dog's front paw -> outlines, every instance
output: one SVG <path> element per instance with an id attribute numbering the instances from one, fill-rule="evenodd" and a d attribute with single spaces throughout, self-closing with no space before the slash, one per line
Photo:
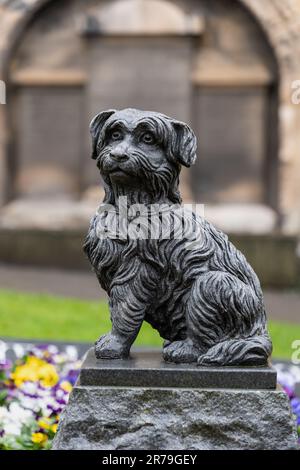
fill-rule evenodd
<path id="1" fill-rule="evenodd" d="M 171 342 L 165 342 L 163 350 L 163 356 L 164 360 L 168 362 L 183 363 L 191 363 L 196 362 L 201 352 L 194 346 L 193 342 L 189 339 L 184 340 Z"/>
<path id="2" fill-rule="evenodd" d="M 96 341 L 95 346 L 95 352 L 96 358 L 101 359 L 117 359 L 124 358 L 128 357 L 129 353 L 129 349 L 122 343 L 118 337 L 110 333 L 100 337 L 98 341 Z"/>

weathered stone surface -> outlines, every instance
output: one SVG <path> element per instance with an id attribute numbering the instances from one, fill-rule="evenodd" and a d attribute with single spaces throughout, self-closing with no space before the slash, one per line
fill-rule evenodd
<path id="1" fill-rule="evenodd" d="M 232 4 L 241 3 L 250 14 L 248 23 L 252 32 L 254 24 L 251 19 L 256 20 L 262 30 L 266 35 L 271 46 L 278 65 L 280 80 L 278 106 L 278 135 L 280 135 L 278 153 L 278 174 L 280 180 L 278 186 L 278 208 L 282 218 L 283 228 L 289 233 L 299 233 L 299 211 L 300 192 L 299 177 L 300 162 L 298 157 L 299 141 L 299 114 L 298 106 L 293 104 L 291 99 L 292 91 L 291 86 L 293 81 L 299 79 L 300 59 L 299 23 L 300 19 L 300 0 L 240 0 Z M 56 21 L 57 11 L 53 22 L 56 33 L 50 30 L 49 23 L 47 28 L 41 27 L 38 21 L 31 22 L 31 27 L 27 29 L 39 61 L 33 64 L 36 72 L 45 66 L 48 72 L 52 66 L 55 72 L 61 67 L 71 67 L 72 77 L 81 65 L 81 61 L 87 57 L 79 46 L 78 21 L 71 21 L 70 18 L 74 18 L 75 9 L 70 16 L 69 7 L 66 3 L 67 22 L 63 24 L 63 30 L 57 33 L 63 18 L 63 6 L 65 2 L 49 2 L 49 0 L 3 0 L 1 3 L 0 68 L 4 77 L 12 59 L 16 66 L 15 43 L 26 45 L 25 35 L 19 38 L 35 11 L 42 16 L 43 7 L 46 3 L 58 4 L 60 23 Z M 240 73 L 249 67 L 249 54 L 242 53 L 240 39 L 236 40 L 236 33 L 242 25 L 243 30 L 247 30 L 247 23 L 236 22 L 231 27 L 229 11 L 231 2 L 227 2 L 224 18 L 225 42 L 223 38 L 216 42 L 221 45 L 224 63 L 218 76 L 222 76 L 225 65 L 232 66 L 241 60 Z M 6 113 L 8 107 L 1 107 L 0 145 L 0 200 L 3 205 L 7 200 L 7 180 L 9 180 L 9 167 L 6 152 L 7 147 L 6 128 L 4 124 L 7 120 Z M 182 17 L 186 10 L 197 13 L 204 2 L 177 2 L 183 5 Z M 253 41 L 246 41 L 247 45 L 252 48 L 257 44 L 261 47 L 263 41 L 257 35 Z M 96 11 L 104 8 L 103 2 L 92 2 Z M 76 36 L 69 36 L 70 25 L 76 25 Z M 171 23 L 162 17 L 159 26 L 169 27 Z M 203 41 L 201 41 L 201 64 L 204 63 L 207 71 L 207 60 L 203 61 Z M 61 35 L 65 38 L 61 54 L 56 53 L 61 44 Z M 33 34 L 35 26 L 42 32 L 37 39 Z M 130 72 L 129 68 L 121 76 L 123 83 Z M 205 8 L 208 12 L 212 2 L 206 2 Z M 20 56 L 26 61 L 30 57 L 27 53 Z M 109 28 L 111 24 L 103 24 L 104 31 Z M 136 93 L 137 85 L 134 81 L 132 90 Z M 110 23 L 116 19 L 106 15 Z M 48 34 L 51 34 L 51 41 L 47 42 Z M 235 60 L 228 60 L 228 56 L 232 59 L 236 51 Z M 255 68 L 250 61 L 251 72 Z M 210 37 L 219 38 L 219 33 Z M 211 39 L 207 43 L 211 49 Z M 230 47 L 228 55 L 228 39 Z M 143 55 L 149 58 L 149 53 Z M 103 73 L 100 81 L 103 82 Z M 78 12 L 82 13 L 83 7 Z"/>
<path id="2" fill-rule="evenodd" d="M 160 351 L 144 351 L 134 352 L 130 359 L 120 360 L 100 360 L 95 358 L 94 350 L 90 349 L 84 362 L 80 374 L 80 385 L 105 386 L 157 387 L 212 388 L 249 389 L 276 389 L 277 372 L 270 367 L 202 367 L 195 364 L 173 364 L 164 362 Z"/>
<path id="3" fill-rule="evenodd" d="M 130 360 L 96 360 L 91 348 L 83 364 L 78 383 L 72 391 L 69 402 L 62 416 L 58 431 L 52 449 L 124 449 L 167 450 L 216 449 L 297 449 L 297 440 L 295 426 L 286 394 L 278 388 L 275 391 L 276 372 L 269 368 L 207 368 L 184 364 L 168 364 L 163 362 L 159 353 L 154 351 L 134 351 Z M 273 390 L 245 390 L 245 388 L 273 388 Z M 234 388 L 245 386 L 240 390 Z"/>
<path id="4" fill-rule="evenodd" d="M 52 449 L 125 449 L 167 450 L 224 449 L 297 449 L 297 441 L 295 427 L 286 394 L 280 390 L 272 391 L 254 391 L 158 388 L 83 387 L 77 385 L 71 394 L 69 404 L 64 411 Z"/>

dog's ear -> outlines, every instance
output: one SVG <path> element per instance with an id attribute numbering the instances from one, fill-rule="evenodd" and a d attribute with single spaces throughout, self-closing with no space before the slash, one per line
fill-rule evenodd
<path id="1" fill-rule="evenodd" d="M 96 115 L 92 120 L 89 127 L 91 136 L 92 136 L 92 158 L 95 159 L 97 158 L 97 145 L 99 136 L 102 129 L 105 123 L 111 115 L 112 116 L 116 111 L 114 110 L 106 110 Z"/>
<path id="2" fill-rule="evenodd" d="M 195 163 L 196 159 L 197 140 L 195 135 L 192 129 L 186 124 L 180 121 L 172 120 L 171 123 L 174 130 L 172 137 L 171 147 L 173 156 L 179 163 L 187 167 L 189 167 Z"/>

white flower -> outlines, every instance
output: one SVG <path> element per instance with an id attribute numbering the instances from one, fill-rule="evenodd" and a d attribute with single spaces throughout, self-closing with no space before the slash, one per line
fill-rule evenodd
<path id="1" fill-rule="evenodd" d="M 290 368 L 290 372 L 293 377 L 295 381 L 296 382 L 300 382 L 300 367 L 295 365 L 291 367 Z"/>
<path id="2" fill-rule="evenodd" d="M 56 395 L 57 398 L 59 399 L 63 398 L 64 400 L 65 396 L 65 392 L 62 390 L 57 390 Z"/>
<path id="3" fill-rule="evenodd" d="M 6 358 L 6 352 L 7 352 L 9 348 L 7 344 L 6 342 L 5 344 L 5 342 L 1 340 L 0 343 L 0 360 L 3 360 L 3 362 Z"/>
<path id="4" fill-rule="evenodd" d="M 38 404 L 36 399 L 35 398 L 23 396 L 21 399 L 21 403 L 24 408 L 32 411 L 37 412 L 40 410 L 39 404 Z"/>
<path id="5" fill-rule="evenodd" d="M 21 431 L 21 423 L 16 422 L 12 422 L 8 421 L 7 423 L 4 423 L 3 428 L 5 434 L 16 435 L 20 435 Z"/>
<path id="6" fill-rule="evenodd" d="M 19 405 L 20 404 L 16 402 L 12 402 L 9 407 L 9 411 L 12 416 L 13 420 L 22 424 L 26 423 L 27 421 L 33 417 L 32 411 L 27 409 L 25 409 Z"/>
<path id="7" fill-rule="evenodd" d="M 38 385 L 38 383 L 36 382 L 24 382 L 21 387 L 20 387 L 23 392 L 28 394 L 33 395 L 37 393 Z"/>
<path id="8" fill-rule="evenodd" d="M 292 376 L 287 372 L 280 371 L 278 374 L 278 382 L 283 384 L 291 388 L 293 388 L 295 382 Z"/>
<path id="9" fill-rule="evenodd" d="M 56 406 L 57 403 L 54 397 L 50 396 L 49 397 L 45 397 L 43 400 L 43 404 L 46 406 Z"/>
<path id="10" fill-rule="evenodd" d="M 66 360 L 64 355 L 62 354 L 55 354 L 53 357 L 53 361 L 57 364 L 63 364 L 65 361 Z"/>
<path id="11" fill-rule="evenodd" d="M 43 351 L 41 349 L 34 347 L 33 349 L 32 347 L 31 353 L 35 356 L 39 358 L 42 358 L 43 356 Z"/>
<path id="12" fill-rule="evenodd" d="M 4 406 L 0 408 L 0 420 L 5 434 L 15 435 L 19 435 L 21 433 L 22 425 L 26 423 L 33 418 L 32 412 L 23 408 L 20 404 L 16 402 L 12 402 L 7 410 Z"/>
<path id="13" fill-rule="evenodd" d="M 26 351 L 24 345 L 23 345 L 19 343 L 14 343 L 12 347 L 13 350 L 17 358 L 19 358 L 23 357 Z"/>
<path id="14" fill-rule="evenodd" d="M 43 411 L 43 416 L 48 417 L 50 417 L 53 411 L 50 409 L 48 408 Z"/>
<path id="15" fill-rule="evenodd" d="M 49 345 L 47 348 L 47 349 L 51 355 L 52 353 L 53 355 L 58 353 L 58 349 L 57 346 L 53 345 Z"/>
<path id="16" fill-rule="evenodd" d="M 78 359 L 78 352 L 75 346 L 70 345 L 66 347 L 66 353 L 69 359 L 69 360 L 74 361 Z"/>
<path id="17" fill-rule="evenodd" d="M 0 406 L 0 422 L 4 422 L 2 421 L 7 417 L 8 413 L 8 411 L 6 407 L 2 406 L 1 408 Z"/>
<path id="18" fill-rule="evenodd" d="M 50 395 L 51 394 L 50 390 L 45 388 L 46 389 L 40 388 L 39 388 L 37 392 L 37 395 L 42 398 Z"/>

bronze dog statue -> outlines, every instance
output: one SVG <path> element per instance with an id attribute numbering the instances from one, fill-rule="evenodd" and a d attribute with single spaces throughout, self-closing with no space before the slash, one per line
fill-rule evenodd
<path id="1" fill-rule="evenodd" d="M 185 226 L 189 226 L 188 233 L 195 227 L 201 234 L 201 241 L 192 249 L 187 248 L 187 236 L 180 238 L 174 236 L 174 228 L 181 200 L 178 188 L 181 164 L 189 168 L 196 160 L 196 137 L 188 125 L 158 113 L 127 109 L 119 111 L 111 110 L 102 112 L 93 119 L 90 126 L 93 144 L 93 155 L 104 181 L 105 192 L 104 207 L 114 207 L 117 215 L 120 198 L 126 196 L 128 205 L 143 204 L 146 208 L 163 204 L 170 216 L 171 237 L 146 237 L 142 238 L 98 236 L 107 231 L 110 219 L 110 210 L 98 211 L 92 220 L 84 248 L 102 287 L 108 292 L 112 327 L 112 331 L 102 337 L 95 343 L 96 358 L 126 358 L 144 320 L 150 323 L 164 339 L 163 356 L 166 361 L 191 363 L 196 362 L 202 365 L 265 365 L 272 350 L 272 345 L 266 327 L 266 317 L 259 280 L 245 258 L 229 241 L 227 236 L 198 215 L 185 213 L 183 217 Z"/>

